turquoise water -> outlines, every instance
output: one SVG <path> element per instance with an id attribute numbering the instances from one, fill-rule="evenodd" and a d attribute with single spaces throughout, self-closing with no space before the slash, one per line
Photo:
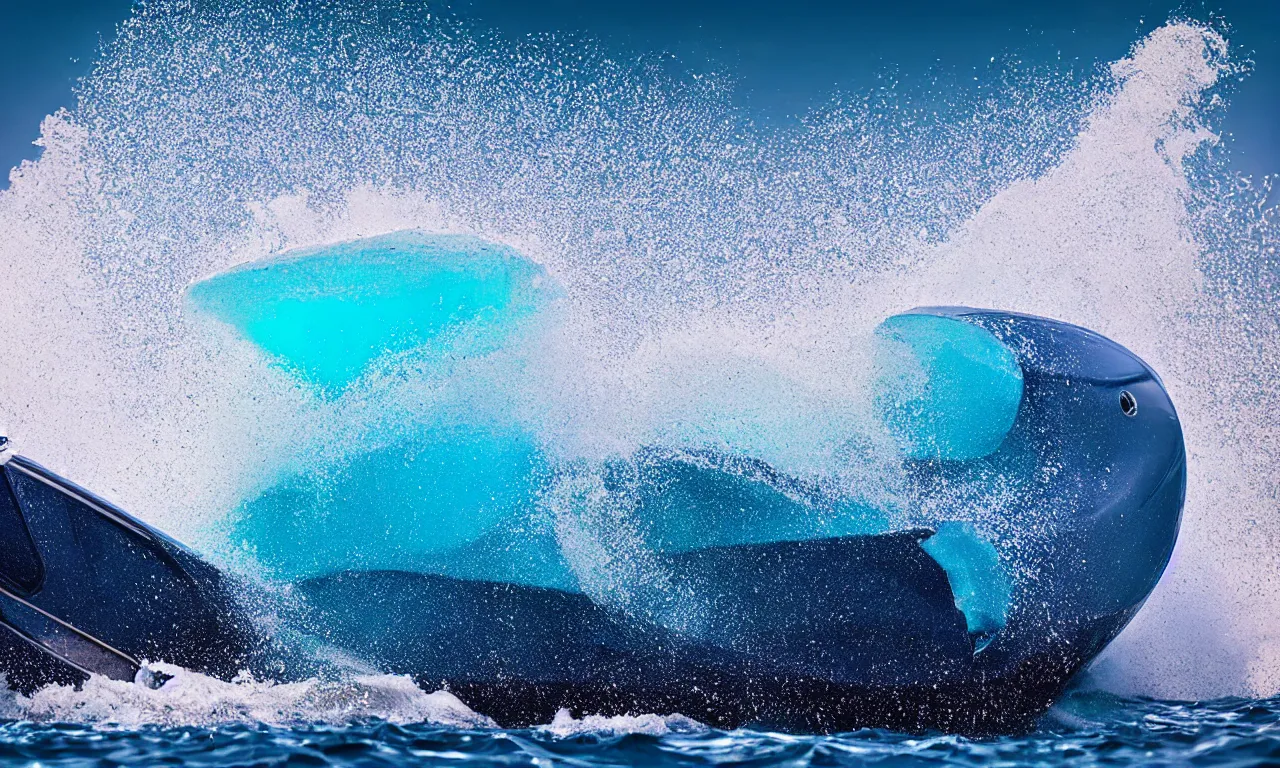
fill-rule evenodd
<path id="1" fill-rule="evenodd" d="M 886 319 L 875 331 L 879 337 L 904 347 L 916 371 L 901 371 L 888 367 L 894 378 L 877 383 L 875 396 L 890 432 L 908 457 L 924 459 L 963 460 L 986 456 L 996 450 L 1015 421 L 1023 392 L 1023 375 L 1013 354 L 987 330 L 949 319 L 924 315 L 905 314 Z"/>
<path id="2" fill-rule="evenodd" d="M 540 444 L 539 424 L 519 417 L 518 402 L 538 397 L 519 377 L 518 368 L 546 365 L 537 355 L 540 338 L 555 332 L 551 305 L 561 290 L 539 266 L 513 249 L 475 238 L 408 231 L 297 251 L 245 265 L 195 283 L 185 295 L 196 322 L 211 318 L 235 333 L 320 401 L 388 388 L 387 378 L 431 382 L 437 401 L 427 417 L 395 419 L 363 439 L 378 447 L 285 476 L 265 492 L 242 503 L 231 517 L 230 545 L 251 554 L 270 575 L 286 582 L 353 569 L 396 569 L 580 591 L 577 578 L 542 502 L 573 482 Z M 726 458 L 659 448 L 637 459 L 613 457 L 597 470 L 603 481 L 587 495 L 604 495 L 637 529 L 643 552 L 674 553 L 693 549 L 887 532 L 891 514 L 859 498 L 769 483 L 766 466 L 753 464 L 726 440 Z M 904 457 L 961 460 L 984 457 L 998 448 L 1017 417 L 1024 378 L 1014 354 L 990 332 L 953 318 L 909 314 L 889 317 L 875 328 L 877 375 L 871 386 L 881 419 Z M 969 523 L 941 521 L 925 550 L 946 569 L 971 632 L 988 636 L 1004 626 L 1013 588 L 994 547 Z M 484 361 L 511 355 L 523 362 L 518 366 L 487 366 Z M 767 443 L 755 447 L 768 455 L 780 449 Z M 491 393 L 484 399 L 464 394 L 471 389 Z"/>
<path id="3" fill-rule="evenodd" d="M 1280 700 L 1227 700 L 1184 704 L 1076 693 L 1067 699 L 1032 733 L 980 741 L 945 735 L 907 735 L 875 730 L 820 737 L 793 736 L 747 731 L 723 732 L 677 723 L 651 722 L 632 726 L 643 732 L 617 733 L 607 728 L 573 734 L 565 730 L 461 731 L 427 725 L 399 725 L 375 722 L 338 728 L 318 725 L 287 727 L 240 725 L 218 728 L 149 728 L 127 731 L 22 723 L 0 724 L 0 766 L 88 766 L 159 764 L 181 766 L 391 766 L 401 765 L 566 766 L 790 766 L 978 766 L 996 764 L 1007 766 L 1267 766 L 1280 762 Z"/>
<path id="4" fill-rule="evenodd" d="M 279 364 L 329 397 L 335 397 L 356 380 L 372 371 L 378 361 L 411 353 L 415 359 L 439 366 L 449 358 L 465 358 L 493 350 L 518 331 L 520 323 L 550 299 L 545 295 L 545 276 L 537 266 L 510 249 L 474 238 L 432 236 L 409 232 L 290 254 L 217 275 L 193 286 L 187 294 L 195 312 L 206 313 L 238 329 Z"/>
<path id="5" fill-rule="evenodd" d="M 1013 588 L 1009 576 L 1001 564 L 996 548 L 980 536 L 970 524 L 959 522 L 944 522 L 937 526 L 937 533 L 921 545 L 946 571 L 958 607 L 965 616 L 970 633 L 981 636 L 992 634 L 1005 626 Z"/>
<path id="6" fill-rule="evenodd" d="M 189 314 L 199 323 L 211 318 L 248 341 L 314 399 L 333 402 L 353 387 L 388 388 L 387 379 L 419 377 L 445 390 L 431 416 L 424 420 L 388 418 L 388 425 L 364 439 L 382 445 L 342 461 L 317 464 L 282 478 L 262 494 L 245 500 L 232 516 L 231 544 L 252 553 L 271 576 L 292 580 L 355 568 L 441 572 L 455 576 L 509 580 L 538 586 L 572 588 L 576 581 L 556 549 L 548 523 L 534 514 L 540 485 L 551 470 L 533 435 L 507 413 L 513 403 L 500 397 L 489 407 L 451 389 L 455 377 L 480 390 L 501 390 L 502 382 L 459 374 L 467 363 L 517 345 L 536 328 L 555 296 L 553 284 L 538 266 L 510 248 L 472 237 L 435 236 L 409 231 L 290 253 L 225 272 L 196 283 L 186 293 Z"/>

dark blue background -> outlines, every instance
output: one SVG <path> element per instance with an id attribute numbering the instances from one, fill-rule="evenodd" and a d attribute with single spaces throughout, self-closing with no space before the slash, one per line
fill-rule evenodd
<path id="1" fill-rule="evenodd" d="M 707 62 L 739 79 L 741 102 L 761 121 L 785 121 L 839 92 L 858 93 L 877 87 L 886 72 L 927 88 L 930 73 L 940 71 L 963 83 L 967 73 L 984 74 L 992 57 L 1015 56 L 1027 63 L 1074 66 L 1085 77 L 1098 65 L 1122 57 L 1137 38 L 1172 15 L 1226 18 L 1236 50 L 1253 58 L 1256 71 L 1235 90 L 1224 129 L 1232 139 L 1235 166 L 1256 175 L 1280 172 L 1280 0 L 1227 0 L 1177 3 L 1172 0 L 1081 0 L 1077 2 L 1029 2 L 1025 0 L 893 0 L 873 3 L 826 0 L 652 0 L 629 2 L 610 0 L 454 0 L 451 12 L 505 36 L 544 32 L 585 33 L 620 53 L 661 50 L 675 53 L 692 68 L 707 69 Z M 33 142 L 43 117 L 61 107 L 72 107 L 74 80 L 88 71 L 101 42 L 110 39 L 117 23 L 128 15 L 132 0 L 0 0 L 0 172 L 39 154 Z M 7 186 L 7 174 L 0 173 L 0 186 Z"/>

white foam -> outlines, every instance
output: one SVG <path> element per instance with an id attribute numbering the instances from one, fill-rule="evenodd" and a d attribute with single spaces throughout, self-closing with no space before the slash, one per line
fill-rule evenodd
<path id="1" fill-rule="evenodd" d="M 634 734 L 661 736 L 673 733 L 693 733 L 707 730 L 706 726 L 690 718 L 677 714 L 664 716 L 653 714 L 614 716 L 586 715 L 579 718 L 574 718 L 568 709 L 561 709 L 556 714 L 552 722 L 537 729 L 563 738 L 583 735 L 620 736 Z"/>
<path id="2" fill-rule="evenodd" d="M 230 683 L 167 664 L 150 664 L 149 668 L 173 676 L 158 688 L 95 676 L 78 689 L 70 686 L 48 686 L 27 697 L 11 693 L 0 699 L 0 716 L 43 722 L 64 722 L 129 729 L 146 725 L 199 726 L 252 722 L 279 725 L 307 723 L 341 724 L 375 719 L 396 723 L 426 722 L 461 728 L 493 728 L 494 721 L 467 708 L 457 697 L 447 691 L 425 692 L 406 677 L 389 675 L 359 676 L 339 681 L 308 680 L 287 685 L 242 678 Z"/>

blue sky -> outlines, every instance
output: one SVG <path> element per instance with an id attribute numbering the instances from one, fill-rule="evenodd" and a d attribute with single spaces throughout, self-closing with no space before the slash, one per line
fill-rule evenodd
<path id="1" fill-rule="evenodd" d="M 931 70 L 962 74 L 985 70 L 991 58 L 1013 54 L 1028 63 L 1075 65 L 1085 75 L 1098 63 L 1119 58 L 1142 33 L 1176 13 L 1204 19 L 1218 13 L 1231 25 L 1231 41 L 1254 60 L 1255 72 L 1237 88 L 1224 130 L 1232 137 L 1235 166 L 1248 174 L 1280 173 L 1280 0 L 1223 0 L 1215 3 L 1142 0 L 1084 0 L 1069 3 L 998 0 L 898 0 L 884 3 L 836 2 L 832 0 L 649 0 L 642 2 L 571 0 L 454 0 L 452 12 L 498 34 L 514 36 L 543 32 L 584 33 L 621 52 L 668 50 L 698 69 L 710 62 L 739 79 L 741 101 L 759 120 L 785 121 L 839 92 L 856 93 L 877 87 L 878 77 L 891 70 L 908 83 L 926 83 Z M 0 168 L 7 169 L 39 154 L 31 142 L 38 136 L 40 119 L 60 107 L 73 105 L 73 81 L 88 70 L 100 45 L 129 13 L 132 0 L 0 0 L 0 105 Z"/>

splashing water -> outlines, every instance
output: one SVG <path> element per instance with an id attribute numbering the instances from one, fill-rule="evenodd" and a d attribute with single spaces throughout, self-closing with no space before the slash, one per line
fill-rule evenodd
<path id="1" fill-rule="evenodd" d="M 393 723 L 430 723 L 458 728 L 494 728 L 494 721 L 469 709 L 445 690 L 426 694 L 405 677 L 384 675 L 358 676 L 345 682 L 310 680 L 299 683 L 279 684 L 244 679 L 226 682 L 164 664 L 156 664 L 148 669 L 173 676 L 158 688 L 94 676 L 82 689 L 53 685 L 34 693 L 30 698 L 8 692 L 6 701 L 0 700 L 0 715 L 16 714 L 36 722 L 76 722 L 119 729 L 158 725 L 169 727 L 207 727 L 244 722 L 283 725 L 304 722 L 339 722 L 376 719 Z"/>
<path id="2" fill-rule="evenodd" d="M 0 297 L 8 346 L 0 375 L 0 419 L 23 450 L 236 569 L 258 566 L 227 537 L 234 510 L 287 476 L 314 474 L 414 435 L 449 390 L 471 404 L 483 380 L 554 462 L 576 468 L 650 444 L 731 445 L 796 475 L 838 483 L 896 509 L 892 474 L 882 468 L 870 414 L 871 330 L 883 317 L 923 303 L 988 306 L 1050 316 L 1096 329 L 1131 348 L 1160 371 L 1182 417 L 1192 467 L 1182 537 L 1166 576 L 1144 610 L 1095 667 L 1094 681 L 1116 691 L 1164 696 L 1275 695 L 1280 689 L 1280 443 L 1277 217 L 1224 172 L 1211 118 L 1222 108 L 1221 81 L 1235 68 L 1219 33 L 1184 21 L 1161 26 L 1093 83 L 1008 72 L 1006 85 L 930 119 L 873 99 L 813 114 L 795 129 L 759 129 L 731 107 L 732 83 L 716 77 L 676 79 L 654 59 L 621 64 L 582 40 L 502 43 L 380 4 L 361 9 L 246 7 L 231 11 L 155 2 L 138 10 L 82 89 L 78 107 L 45 120 L 42 158 L 17 170 L 0 198 Z M 194 281 L 281 251 L 409 229 L 476 236 L 514 248 L 538 263 L 561 287 L 553 328 L 531 345 L 443 381 L 429 376 L 364 377 L 336 397 L 316 397 L 248 344 L 184 313 L 184 290 Z M 603 561 L 601 541 L 562 524 L 556 529 L 579 578 L 644 563 Z M 96 722 L 95 708 L 57 703 L 57 697 L 116 698 L 90 685 L 83 694 L 40 693 L 26 710 Z M 542 502 L 550 508 L 592 491 L 590 471 Z M 234 711 L 276 722 L 254 703 Z M 433 717 L 420 701 L 405 710 Z"/>

